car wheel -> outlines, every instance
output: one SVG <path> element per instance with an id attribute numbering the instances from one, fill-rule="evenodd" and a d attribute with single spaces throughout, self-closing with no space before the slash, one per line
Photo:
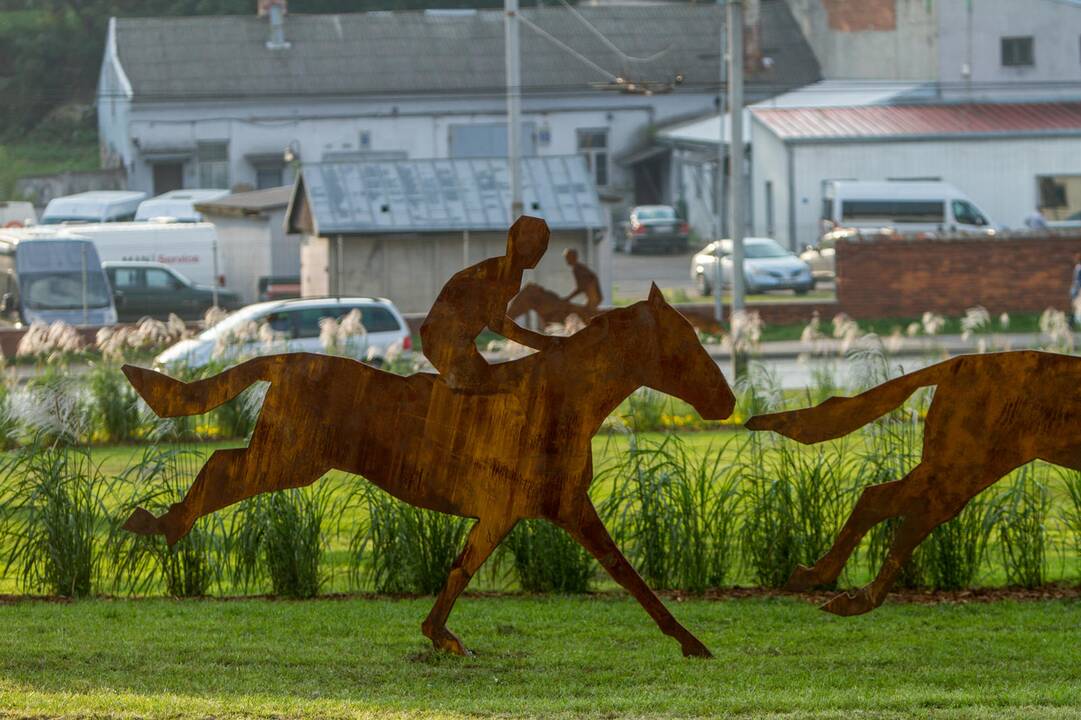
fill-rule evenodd
<path id="1" fill-rule="evenodd" d="M 811 287 L 809 286 L 805 286 L 801 287 L 798 287 L 794 289 L 795 294 L 800 296 L 807 295 Z"/>
<path id="2" fill-rule="evenodd" d="M 696 283 L 699 294 L 704 297 L 710 296 L 712 293 L 712 289 L 704 274 L 699 273 L 696 277 Z"/>

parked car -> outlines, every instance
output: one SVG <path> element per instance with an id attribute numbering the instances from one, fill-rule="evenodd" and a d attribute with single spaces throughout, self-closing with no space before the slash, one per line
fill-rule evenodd
<path id="1" fill-rule="evenodd" d="M 50 324 L 59 321 L 78 326 L 100 326 L 116 324 L 117 316 L 109 286 L 94 245 L 88 238 L 69 237 L 62 239 L 41 235 L 38 228 L 0 230 L 0 314 L 14 322 L 24 324 L 39 322 Z"/>
<path id="2" fill-rule="evenodd" d="M 687 222 L 678 218 L 674 208 L 664 205 L 645 205 L 632 208 L 625 230 L 620 249 L 629 254 L 642 250 L 659 250 L 665 252 L 684 252 L 688 249 L 689 227 Z"/>
<path id="3" fill-rule="evenodd" d="M 72 195 L 55 198 L 48 203 L 40 219 L 40 224 L 47 225 L 69 223 L 104 223 L 132 221 L 139 205 L 146 197 L 146 193 L 135 191 L 90 191 Z"/>
<path id="4" fill-rule="evenodd" d="M 813 288 L 814 282 L 809 265 L 771 238 L 751 237 L 744 239 L 744 253 L 743 270 L 747 295 L 774 290 L 790 289 L 801 295 L 806 293 Z M 716 262 L 720 256 L 722 282 L 725 287 L 730 286 L 732 281 L 732 240 L 724 239 L 709 244 L 692 258 L 691 275 L 701 295 L 710 295 L 713 291 Z"/>
<path id="5" fill-rule="evenodd" d="M 997 227 L 976 204 L 956 187 L 947 182 L 887 181 L 828 181 L 825 186 L 821 219 L 823 235 L 837 228 L 868 229 L 890 228 L 899 232 L 943 232 L 994 233 Z"/>
<path id="6" fill-rule="evenodd" d="M 810 267 L 814 281 L 833 281 L 835 277 L 835 244 L 838 236 L 849 231 L 833 231 L 822 236 L 816 245 L 808 244 L 799 255 L 800 259 L 807 263 Z"/>
<path id="7" fill-rule="evenodd" d="M 228 310 L 236 310 L 240 305 L 238 294 L 224 290 L 216 290 L 212 286 L 199 285 L 171 267 L 162 263 L 146 262 L 107 261 L 102 264 L 111 286 L 120 322 L 129 322 L 148 317 L 165 320 L 171 313 L 190 321 L 202 319 L 208 309 L 214 306 L 216 298 L 218 307 Z"/>
<path id="8" fill-rule="evenodd" d="M 410 331 L 403 317 L 391 301 L 380 298 L 346 297 L 272 301 L 246 306 L 194 338 L 181 341 L 158 355 L 154 363 L 165 366 L 183 364 L 195 368 L 201 367 L 216 359 L 227 361 L 245 357 L 286 352 L 325 352 L 320 337 L 320 320 L 328 318 L 342 319 L 355 309 L 360 311 L 362 325 L 367 333 L 353 338 L 342 348 L 343 352 L 376 365 L 382 364 L 392 346 L 406 351 L 412 348 Z M 263 325 L 277 336 L 272 340 L 253 336 Z"/>

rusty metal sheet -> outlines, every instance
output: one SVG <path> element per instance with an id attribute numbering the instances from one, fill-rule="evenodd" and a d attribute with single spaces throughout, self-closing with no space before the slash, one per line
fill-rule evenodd
<path id="1" fill-rule="evenodd" d="M 665 634 L 677 639 L 685 656 L 710 656 L 707 648 L 675 619 L 627 561 L 611 539 L 587 494 L 593 478 L 591 439 L 611 411 L 638 387 L 647 386 L 687 401 L 705 418 L 722 419 L 730 415 L 736 401 L 720 370 L 699 342 L 693 328 L 653 287 L 648 300 L 598 315 L 571 337 L 551 337 L 528 332 L 506 316 L 507 303 L 519 290 L 523 269 L 539 260 L 548 244 L 548 225 L 536 218 L 521 218 L 510 231 L 507 254 L 486 260 L 455 274 L 443 289 L 425 323 L 425 352 L 442 374 L 394 375 L 347 358 L 305 353 L 273 355 L 249 360 L 208 379 L 185 383 L 145 368 L 123 366 L 129 381 L 161 418 L 205 413 L 231 399 L 257 380 L 271 383 L 248 447 L 213 452 L 184 498 L 159 518 L 140 508 L 127 520 L 126 529 L 143 534 L 162 534 L 171 545 L 188 533 L 196 519 L 261 493 L 309 485 L 332 469 L 358 474 L 402 500 L 422 508 L 478 519 L 422 629 L 438 649 L 465 654 L 464 644 L 445 626 L 455 600 L 487 558 L 520 519 L 544 518 L 561 527 L 598 559 L 607 572 L 639 601 Z M 519 360 L 483 368 L 476 364 L 474 339 L 485 326 L 540 351 Z"/>

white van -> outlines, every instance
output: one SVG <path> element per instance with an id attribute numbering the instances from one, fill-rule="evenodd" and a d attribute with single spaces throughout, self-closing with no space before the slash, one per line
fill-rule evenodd
<path id="1" fill-rule="evenodd" d="M 821 230 L 823 235 L 839 228 L 854 229 L 871 229 L 888 228 L 901 232 L 967 232 L 983 233 L 994 232 L 996 227 L 985 212 L 953 185 L 945 182 L 895 181 L 876 182 L 864 181 L 827 181 L 824 187 Z"/>
<path id="2" fill-rule="evenodd" d="M 49 202 L 40 220 L 40 224 L 85 223 L 104 223 L 129 221 L 133 219 L 139 205 L 146 197 L 146 193 L 133 191 L 91 191 L 62 197 L 55 198 Z"/>
<path id="3" fill-rule="evenodd" d="M 187 190 L 176 190 L 145 200 L 139 204 L 134 221 L 146 221 L 158 218 L 167 218 L 173 221 L 188 223 L 200 222 L 205 218 L 194 207 L 197 203 L 213 201 L 229 194 L 229 190 L 215 189 L 191 189 Z"/>
<path id="4" fill-rule="evenodd" d="M 91 239 L 94 243 L 103 262 L 158 262 L 172 267 L 196 284 L 226 286 L 227 269 L 223 267 L 218 249 L 218 240 L 215 225 L 206 222 L 192 223 L 156 222 L 101 223 L 73 226 L 61 230 L 62 234 L 67 232 Z"/>
<path id="5" fill-rule="evenodd" d="M 116 324 L 117 316 L 112 293 L 94 246 L 90 241 L 72 234 L 63 238 L 31 228 L 0 230 L 0 313 L 8 320 L 26 325 L 36 322 L 52 323 L 60 321 L 77 326 L 100 326 Z"/>
<path id="6" fill-rule="evenodd" d="M 30 226 L 36 224 L 37 216 L 34 207 L 31 202 L 21 201 L 0 201 L 0 227 L 14 228 Z"/>

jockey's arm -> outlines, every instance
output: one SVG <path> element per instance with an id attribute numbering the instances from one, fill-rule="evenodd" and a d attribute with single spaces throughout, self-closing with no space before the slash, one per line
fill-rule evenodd
<path id="1" fill-rule="evenodd" d="M 510 317 L 505 315 L 489 323 L 490 329 L 512 341 L 538 351 L 543 351 L 555 344 L 556 337 L 545 335 L 522 327 Z"/>

